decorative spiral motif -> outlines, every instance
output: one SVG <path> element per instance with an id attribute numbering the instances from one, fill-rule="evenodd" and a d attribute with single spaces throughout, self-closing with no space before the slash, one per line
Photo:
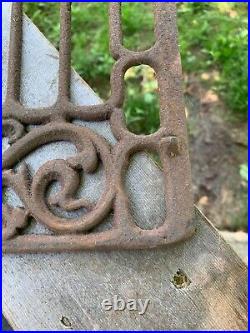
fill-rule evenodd
<path id="1" fill-rule="evenodd" d="M 112 173 L 113 164 L 109 146 L 105 139 L 100 136 L 89 129 L 70 124 L 62 123 L 64 124 L 49 124 L 33 130 L 6 151 L 3 157 L 3 168 L 13 168 L 17 162 L 21 160 L 30 152 L 47 143 L 64 140 L 72 142 L 77 147 L 77 155 L 66 160 L 53 160 L 46 163 L 36 172 L 30 184 L 25 183 L 23 188 L 24 179 L 27 178 L 28 170 L 27 166 L 23 167 L 22 173 L 17 174 L 9 171 L 5 182 L 6 186 L 11 186 L 19 194 L 21 199 L 25 202 L 25 207 L 29 212 L 29 214 L 55 232 L 73 233 L 75 232 L 86 231 L 100 223 L 110 210 L 114 196 L 114 191 L 112 181 Z M 96 169 L 99 163 L 99 158 L 102 162 L 105 173 L 105 185 L 103 193 L 95 206 L 85 198 L 75 199 L 75 196 L 80 184 L 80 180 L 79 171 L 83 170 L 86 173 L 93 173 Z M 61 186 L 61 190 L 50 200 L 50 204 L 54 204 L 67 211 L 85 208 L 89 211 L 78 219 L 67 219 L 58 217 L 52 213 L 47 202 L 46 193 L 49 186 L 54 181 L 58 181 Z M 9 216 L 15 212 L 5 205 L 4 210 Z M 20 211 L 15 213 L 21 214 Z"/>

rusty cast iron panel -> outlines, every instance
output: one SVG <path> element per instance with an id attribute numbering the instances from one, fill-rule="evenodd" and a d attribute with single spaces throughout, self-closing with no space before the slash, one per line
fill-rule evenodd
<path id="1" fill-rule="evenodd" d="M 135 52 L 124 47 L 122 41 L 121 12 L 120 3 L 110 3 L 109 15 L 110 35 L 110 51 L 115 61 L 111 75 L 111 96 L 104 104 L 87 106 L 76 106 L 71 102 L 70 91 L 71 67 L 70 63 L 71 3 L 60 3 L 60 19 L 61 29 L 59 59 L 59 85 L 57 101 L 53 106 L 34 109 L 25 107 L 20 102 L 20 89 L 22 42 L 22 3 L 14 3 L 12 9 L 7 91 L 6 98 L 3 109 L 3 133 L 12 145 L 3 154 L 2 171 L 3 186 L 12 188 L 23 202 L 25 208 L 15 208 L 3 203 L 3 252 L 37 252 L 92 249 L 138 249 L 162 246 L 186 239 L 195 231 L 192 222 L 193 204 L 190 185 L 190 169 L 187 145 L 186 123 L 183 100 L 180 59 L 177 42 L 176 9 L 174 3 L 154 3 L 155 25 L 155 44 L 148 50 Z M 159 154 L 165 176 L 166 219 L 162 225 L 151 230 L 144 230 L 135 224 L 131 213 L 129 199 L 124 186 L 124 175 L 127 169 L 130 155 L 140 151 L 152 151 Z M 152 135 L 135 135 L 127 130 L 122 109 L 124 98 L 124 74 L 131 66 L 146 64 L 154 69 L 158 81 L 160 105 L 160 129 Z M 70 141 L 77 147 L 77 154 L 72 158 L 64 160 L 57 159 L 47 162 L 31 177 L 27 163 L 23 162 L 18 171 L 14 169 L 15 165 L 27 155 L 41 146 L 56 141 Z M 100 162 L 103 166 L 105 175 L 105 187 L 99 200 L 94 206 L 85 198 L 79 199 L 75 197 L 80 181 L 80 172 L 93 173 Z M 86 208 L 86 214 L 79 218 L 68 219 L 56 215 L 50 208 L 46 195 L 49 185 L 56 180 L 61 183 L 61 190 L 54 196 L 52 204 L 56 204 L 66 211 L 73 211 L 82 208 Z M 91 129 L 71 124 L 72 119 L 99 122 L 105 120 L 109 120 L 113 134 L 118 141 L 113 147 L 102 137 Z M 50 235 L 36 235 L 25 233 L 31 217 L 54 233 Z M 102 223 L 112 210 L 114 214 L 114 220 L 111 229 L 94 233 L 93 228 Z M 24 131 L 26 125 L 42 125 L 28 132 Z"/>

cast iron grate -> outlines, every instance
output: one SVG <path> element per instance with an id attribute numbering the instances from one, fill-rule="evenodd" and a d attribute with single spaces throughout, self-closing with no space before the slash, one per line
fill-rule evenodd
<path id="1" fill-rule="evenodd" d="M 3 154 L 2 174 L 4 187 L 11 187 L 18 195 L 24 204 L 24 208 L 15 208 L 3 203 L 3 252 L 27 252 L 99 249 L 132 249 L 151 248 L 180 241 L 190 236 L 193 232 L 192 219 L 193 205 L 191 191 L 190 169 L 187 145 L 186 126 L 182 92 L 181 67 L 177 42 L 176 9 L 174 3 L 154 3 L 155 25 L 155 43 L 149 50 L 134 52 L 124 47 L 122 41 L 121 12 L 120 3 L 110 3 L 109 15 L 110 37 L 110 51 L 115 61 L 111 75 L 111 96 L 104 104 L 88 106 L 78 106 L 71 103 L 70 92 L 71 66 L 70 62 L 71 16 L 71 3 L 60 3 L 60 22 L 61 28 L 59 58 L 59 85 L 57 101 L 52 107 L 34 108 L 27 108 L 20 103 L 20 90 L 22 43 L 22 3 L 13 3 L 12 8 L 8 73 L 6 100 L 3 107 L 3 135 L 8 137 L 11 145 Z M 134 223 L 123 181 L 124 172 L 127 168 L 130 155 L 145 150 L 159 153 L 163 169 L 165 182 L 166 218 L 164 224 L 151 230 L 143 230 Z M 135 135 L 127 130 L 122 110 L 124 95 L 124 75 L 127 69 L 138 64 L 146 64 L 154 69 L 158 81 L 160 106 L 160 129 L 152 135 Z M 77 147 L 77 155 L 64 161 L 58 159 L 46 162 L 31 178 L 28 165 L 24 161 L 18 171 L 14 170 L 15 165 L 27 155 L 42 145 L 61 140 L 70 141 Z M 94 206 L 86 199 L 76 199 L 75 194 L 79 185 L 79 172 L 92 173 L 101 160 L 105 171 L 105 188 L 99 200 Z M 67 211 L 84 208 L 88 211 L 81 218 L 69 219 L 57 216 L 49 209 L 46 197 L 47 188 L 54 181 L 60 181 L 61 189 L 56 196 L 56 204 Z M 99 122 L 105 120 L 109 120 L 113 134 L 118 141 L 112 148 L 107 141 L 93 130 L 72 124 L 73 119 Z M 33 235 L 25 233 L 30 216 L 53 231 L 52 235 Z M 100 224 L 111 211 L 115 212 L 112 229 L 96 233 L 91 230 Z M 24 131 L 26 125 L 43 125 L 28 132 Z"/>

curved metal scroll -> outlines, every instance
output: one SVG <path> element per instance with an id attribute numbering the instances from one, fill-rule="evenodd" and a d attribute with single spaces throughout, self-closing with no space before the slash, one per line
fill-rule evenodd
<path id="1" fill-rule="evenodd" d="M 111 77 L 111 96 L 104 104 L 88 106 L 77 106 L 72 103 L 70 97 L 70 82 L 71 76 L 70 55 L 71 3 L 61 3 L 60 12 L 61 29 L 59 59 L 59 85 L 57 101 L 53 106 L 36 109 L 24 107 L 20 102 L 20 89 L 22 38 L 22 3 L 14 3 L 12 9 L 7 91 L 3 112 L 3 132 L 12 144 L 3 155 L 3 186 L 12 188 L 22 200 L 25 208 L 16 208 L 3 204 L 3 252 L 24 252 L 99 249 L 136 249 L 157 247 L 183 240 L 193 234 L 192 218 L 193 206 L 185 118 L 181 82 L 181 70 L 179 53 L 177 44 L 176 11 L 174 3 L 154 3 L 155 19 L 155 44 L 147 51 L 137 52 L 126 49 L 122 42 L 120 3 L 110 3 L 110 51 L 116 61 L 113 67 Z M 157 152 L 160 156 L 165 177 L 166 219 L 163 225 L 151 230 L 143 230 L 134 223 L 130 210 L 128 197 L 124 187 L 123 177 L 130 155 L 145 150 Z M 158 81 L 160 105 L 160 129 L 152 135 L 135 135 L 127 130 L 122 111 L 124 96 L 124 75 L 127 69 L 138 64 L 148 64 L 154 69 Z M 61 140 L 71 141 L 77 147 L 77 155 L 66 160 L 55 160 L 45 163 L 32 178 L 28 167 L 24 162 L 16 172 L 15 165 L 27 155 L 42 145 Z M 102 195 L 95 205 L 84 198 L 77 200 L 75 195 L 80 183 L 80 172 L 89 173 L 95 171 L 100 161 L 104 167 L 105 183 Z M 88 121 L 97 121 L 109 120 L 117 142 L 112 148 L 105 139 L 90 129 L 74 125 L 70 122 L 73 118 Z M 48 186 L 55 181 L 59 182 L 62 188 L 52 199 L 52 203 L 68 211 L 83 208 L 87 211 L 82 217 L 72 219 L 56 216 L 49 208 L 46 197 Z M 30 216 L 53 232 L 49 235 L 37 235 L 25 234 L 25 229 L 28 225 Z M 97 233 L 91 230 L 96 226 L 102 223 L 104 219 L 113 209 L 114 219 L 111 229 Z M 25 134 L 25 125 L 42 125 Z"/>

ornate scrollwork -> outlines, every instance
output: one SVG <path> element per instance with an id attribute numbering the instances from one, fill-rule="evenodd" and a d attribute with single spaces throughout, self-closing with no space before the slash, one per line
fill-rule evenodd
<path id="1" fill-rule="evenodd" d="M 62 3 L 60 12 L 61 28 L 59 59 L 59 85 L 57 102 L 52 106 L 36 109 L 24 107 L 20 102 L 20 81 L 22 38 L 22 3 L 14 3 L 12 9 L 7 91 L 3 114 L 3 134 L 9 138 L 10 147 L 3 154 L 3 186 L 12 188 L 22 200 L 24 208 L 12 207 L 7 203 L 3 204 L 3 250 L 7 252 L 56 251 L 68 250 L 120 248 L 127 249 L 157 247 L 182 240 L 193 234 L 191 182 L 187 143 L 184 111 L 181 87 L 181 71 L 176 36 L 175 5 L 171 3 L 155 3 L 155 25 L 156 43 L 147 51 L 137 52 L 126 49 L 122 44 L 122 34 L 120 8 L 120 3 L 110 3 L 110 48 L 112 56 L 116 61 L 111 74 L 111 97 L 104 103 L 99 105 L 83 106 L 74 105 L 70 99 L 71 68 L 70 63 L 70 3 Z M 135 224 L 131 215 L 129 201 L 124 185 L 123 178 L 131 154 L 146 150 L 151 150 L 159 153 L 165 176 L 165 193 L 167 208 L 166 220 L 163 225 L 151 230 L 143 230 Z M 144 63 L 149 65 L 155 70 L 159 87 L 161 126 L 157 132 L 151 135 L 135 135 L 127 130 L 122 110 L 124 95 L 124 74 L 129 67 Z M 29 154 L 41 146 L 56 141 L 68 141 L 74 144 L 77 150 L 76 156 L 65 159 L 57 159 L 45 162 L 32 177 L 28 165 L 21 161 Z M 92 174 L 96 171 L 100 162 L 103 166 L 105 181 L 101 196 L 96 203 L 86 198 L 77 198 L 82 173 Z M 88 121 L 98 121 L 109 120 L 113 134 L 118 141 L 113 147 L 102 137 L 89 128 L 75 125 L 70 122 L 73 118 Z M 32 235 L 25 232 L 30 216 L 50 230 L 52 235 Z M 104 221 L 113 209 L 114 219 L 111 229 L 100 232 L 93 232 L 94 228 Z M 60 216 L 52 209 L 54 205 L 67 212 L 85 209 L 81 217 L 68 218 Z M 48 190 L 54 182 L 58 182 L 60 187 L 55 194 L 48 196 Z M 42 125 L 25 133 L 25 125 Z"/>
<path id="2" fill-rule="evenodd" d="M 53 124 L 49 124 L 33 130 L 6 151 L 3 157 L 3 167 L 12 168 L 18 161 L 23 159 L 26 155 L 44 144 L 56 141 L 71 141 L 77 148 L 77 155 L 66 160 L 53 160 L 46 163 L 36 172 L 29 187 L 25 182 L 26 193 L 23 194 L 24 173 L 28 174 L 28 169 L 22 171 L 22 178 L 10 171 L 6 177 L 12 185 L 13 189 L 20 193 L 21 198 L 24 199 L 25 203 L 30 215 L 53 231 L 58 232 L 70 233 L 84 231 L 94 227 L 103 220 L 110 210 L 114 196 L 114 190 L 112 182 L 112 173 L 113 164 L 109 146 L 105 139 L 101 137 L 89 129 L 70 124 L 65 123 Z M 75 199 L 75 195 L 80 184 L 79 170 L 88 173 L 92 173 L 96 170 L 100 158 L 104 167 L 106 184 L 100 199 L 95 205 L 85 198 Z M 51 211 L 46 200 L 46 192 L 50 184 L 55 181 L 59 182 L 61 186 L 61 190 L 52 198 L 50 198 L 50 204 L 57 205 L 61 208 L 67 211 L 85 208 L 89 211 L 82 218 L 69 220 L 55 216 Z"/>
<path id="3" fill-rule="evenodd" d="M 2 124 L 2 133 L 4 137 L 8 137 L 9 144 L 11 144 L 15 142 L 23 136 L 25 131 L 24 130 L 24 126 L 18 121 L 14 119 L 3 119 Z"/>
<path id="4" fill-rule="evenodd" d="M 27 207 L 23 208 L 17 207 L 12 207 L 6 203 L 2 203 L 2 214 L 3 218 L 2 225 L 2 236 L 4 241 L 12 238 L 18 235 L 18 231 L 22 230 L 27 226 L 29 213 Z M 23 203 L 27 203 L 27 200 L 29 196 L 29 181 L 28 170 L 26 164 L 22 164 L 17 174 L 13 170 L 3 171 L 2 176 L 2 185 L 7 188 L 11 188 L 18 194 L 21 199 Z"/>

